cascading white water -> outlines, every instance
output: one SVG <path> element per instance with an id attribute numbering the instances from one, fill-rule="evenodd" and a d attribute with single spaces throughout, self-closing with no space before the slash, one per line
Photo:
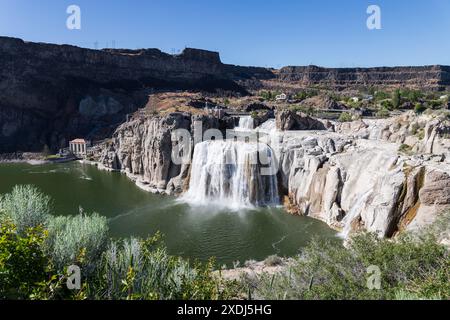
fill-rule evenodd
<path id="1" fill-rule="evenodd" d="M 262 124 L 257 128 L 259 131 L 267 133 L 271 133 L 276 131 L 276 123 L 275 119 L 270 119 L 268 120 Z"/>
<path id="2" fill-rule="evenodd" d="M 273 158 L 272 148 L 264 144 L 238 142 L 229 140 L 220 140 L 218 141 L 208 141 L 197 144 L 195 148 L 192 164 L 189 189 L 183 197 L 185 201 L 194 204 L 213 204 L 234 209 L 239 209 L 244 207 L 274 205 L 278 204 L 279 200 L 276 174 L 266 175 L 261 174 L 261 166 L 258 162 L 258 154 Z"/>
<path id="3" fill-rule="evenodd" d="M 250 116 L 244 116 L 239 118 L 239 126 L 236 128 L 239 130 L 253 130 L 254 128 L 254 119 Z"/>
<path id="4" fill-rule="evenodd" d="M 357 217 L 363 212 L 366 201 L 368 197 L 372 194 L 373 190 L 374 189 L 370 189 L 360 196 L 346 215 L 342 221 L 344 225 L 343 229 L 340 235 L 342 238 L 347 239 L 350 234 L 352 230 L 352 225 Z"/>

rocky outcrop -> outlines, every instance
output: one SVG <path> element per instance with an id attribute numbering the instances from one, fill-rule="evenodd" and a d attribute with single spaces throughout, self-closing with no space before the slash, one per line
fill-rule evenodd
<path id="1" fill-rule="evenodd" d="M 335 123 L 334 126 L 336 132 L 347 135 L 353 138 L 387 141 L 393 143 L 407 145 L 411 154 L 422 154 L 431 156 L 435 156 L 437 161 L 445 161 L 450 162 L 450 121 L 449 114 L 444 112 L 440 113 L 433 113 L 417 116 L 411 111 L 393 118 L 372 120 L 366 119 L 352 122 L 342 123 Z"/>
<path id="2" fill-rule="evenodd" d="M 429 148 L 430 140 L 446 146 L 448 138 L 446 134 L 446 120 L 433 116 L 405 114 L 398 118 L 371 122 L 359 121 L 336 125 L 336 132 L 321 130 L 304 131 L 300 130 L 280 131 L 261 136 L 261 142 L 270 145 L 274 158 L 279 165 L 278 176 L 279 196 L 287 195 L 286 207 L 293 213 L 307 215 L 324 221 L 342 231 L 344 237 L 358 230 L 366 230 L 388 237 L 407 229 L 420 228 L 436 219 L 439 212 L 450 208 L 450 166 L 445 153 L 426 154 L 426 151 L 437 151 L 441 149 Z M 163 117 L 142 117 L 129 121 L 118 128 L 112 138 L 101 150 L 100 162 L 108 168 L 125 172 L 141 186 L 150 191 L 171 194 L 180 194 L 188 190 L 191 173 L 191 162 L 175 165 L 172 160 L 175 145 L 171 137 L 174 130 L 184 129 L 188 132 L 191 146 L 185 155 L 188 159 L 192 158 L 195 143 L 203 141 L 194 133 L 214 129 L 222 132 L 232 126 L 228 122 L 208 115 L 193 115 L 182 113 L 174 113 Z M 408 137 L 415 131 L 419 132 L 422 125 L 424 138 L 412 146 L 417 152 L 407 154 L 400 151 L 403 143 L 414 140 Z M 290 111 L 284 115 L 293 116 Z M 219 149 L 214 152 L 219 156 Z"/>
<path id="3" fill-rule="evenodd" d="M 319 120 L 313 118 L 303 113 L 290 110 L 282 110 L 276 113 L 276 126 L 278 130 L 286 131 L 289 130 L 326 130 L 324 123 Z"/>
<path id="4" fill-rule="evenodd" d="M 401 230 L 419 228 L 433 221 L 440 212 L 450 208 L 450 151 L 449 120 L 445 113 L 433 113 L 417 116 L 411 111 L 394 118 L 373 120 L 361 120 L 345 123 L 333 123 L 334 132 L 314 132 L 288 131 L 280 133 L 282 139 L 279 156 L 281 163 L 280 181 L 289 197 L 288 205 L 291 211 L 315 217 L 341 229 L 344 237 L 356 230 L 361 229 L 376 232 L 382 236 L 391 236 Z"/>
<path id="5" fill-rule="evenodd" d="M 152 192 L 172 194 L 180 194 L 187 189 L 189 181 L 190 163 L 175 164 L 172 156 L 176 151 L 185 153 L 178 156 L 192 158 L 194 143 L 201 142 L 202 134 L 209 129 L 216 129 L 225 137 L 225 130 L 234 128 L 228 118 L 220 119 L 206 115 L 193 115 L 186 113 L 172 113 L 165 116 L 154 116 L 138 117 L 127 122 L 118 127 L 111 139 L 107 140 L 100 148 L 97 161 L 104 167 L 111 170 L 121 171 L 137 182 L 140 187 Z M 182 129 L 189 134 L 189 149 L 175 150 L 177 141 L 171 136 L 177 129 Z"/>
<path id="6" fill-rule="evenodd" d="M 114 170 L 122 171 L 133 177 L 141 183 L 155 190 L 165 190 L 169 182 L 185 172 L 184 168 L 180 165 L 174 164 L 172 160 L 172 132 L 177 129 L 191 130 L 191 119 L 190 115 L 175 113 L 165 117 L 143 118 L 138 119 L 125 123 L 118 128 L 110 141 L 106 143 L 101 155 L 100 156 L 100 163 L 107 168 Z M 178 185 L 171 187 L 176 188 L 181 187 Z"/>
<path id="7" fill-rule="evenodd" d="M 303 131 L 299 130 L 272 132 L 259 138 L 270 146 L 279 169 L 277 173 L 279 196 L 286 195 L 286 207 L 293 213 L 307 215 L 324 221 L 342 231 L 344 237 L 358 230 L 366 230 L 388 237 L 407 229 L 420 228 L 433 221 L 441 211 L 450 208 L 450 166 L 444 154 L 431 155 L 418 151 L 414 154 L 406 154 L 400 151 L 400 147 L 408 137 L 411 124 L 422 121 L 422 117 L 410 116 L 406 131 L 396 126 L 400 119 L 390 119 L 383 127 L 361 121 L 337 125 L 337 132 L 322 130 Z M 192 158 L 195 143 L 203 141 L 195 132 L 204 132 L 208 129 L 216 129 L 222 132 L 228 128 L 228 122 L 208 115 L 192 115 L 185 113 L 173 113 L 163 117 L 142 117 L 129 121 L 118 128 L 112 138 L 101 150 L 100 162 L 108 168 L 125 172 L 142 187 L 153 192 L 163 192 L 169 194 L 180 194 L 188 190 L 192 172 L 190 161 L 176 166 L 172 160 L 175 145 L 171 137 L 175 129 L 186 129 L 191 147 L 185 155 L 188 160 Z M 433 122 L 435 126 L 429 128 L 429 132 L 441 132 L 445 126 L 445 120 Z M 220 158 L 220 144 L 214 152 Z M 212 179 L 204 179 L 203 183 L 211 183 Z M 435 134 L 444 142 L 448 139 Z M 226 181 L 218 176 L 213 179 Z"/>

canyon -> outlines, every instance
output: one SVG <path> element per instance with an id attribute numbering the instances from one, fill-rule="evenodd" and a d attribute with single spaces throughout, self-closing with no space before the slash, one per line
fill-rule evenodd
<path id="1" fill-rule="evenodd" d="M 316 118 L 291 110 L 275 109 L 243 117 L 219 116 L 203 110 L 204 99 L 197 103 L 201 106 L 179 111 L 154 112 L 151 100 L 154 92 L 176 92 L 185 90 L 243 97 L 262 89 L 325 86 L 336 89 L 378 86 L 440 90 L 450 86 L 450 67 L 442 66 L 415 67 L 330 69 L 317 67 L 286 67 L 279 70 L 255 67 L 245 67 L 223 64 L 218 53 L 188 48 L 178 55 L 170 55 L 155 49 L 130 50 L 124 49 L 91 50 L 71 46 L 24 42 L 19 39 L 0 37 L 0 153 L 23 151 L 41 151 L 46 145 L 54 150 L 67 146 L 69 140 L 80 136 L 96 141 L 92 161 L 102 168 L 125 173 L 143 190 L 184 197 L 197 203 L 215 202 L 237 209 L 254 206 L 283 205 L 291 213 L 316 218 L 339 230 L 344 238 L 359 230 L 373 231 L 382 237 L 391 237 L 405 230 L 424 227 L 436 219 L 440 213 L 450 208 L 450 122 L 447 114 L 437 112 L 418 115 L 411 111 L 385 119 L 364 119 L 344 123 Z M 257 135 L 256 141 L 211 140 L 195 141 L 196 132 L 199 128 L 203 132 L 210 129 L 223 134 L 230 130 Z M 190 146 L 182 156 L 192 161 L 174 164 L 172 157 L 179 142 L 173 139 L 173 132 L 184 129 Z M 261 153 L 277 164 L 278 172 L 267 175 L 262 174 Z"/>
<path id="2" fill-rule="evenodd" d="M 190 154 L 184 155 L 193 162 L 174 166 L 171 156 L 177 143 L 172 137 L 171 132 L 178 129 L 186 129 L 194 138 L 195 132 L 194 123 L 201 118 L 187 114 L 174 113 L 161 117 L 142 118 L 125 123 L 117 129 L 112 139 L 99 149 L 97 161 L 106 168 L 124 172 L 143 188 L 153 192 L 181 195 L 197 203 L 220 203 L 233 208 L 272 204 L 280 199 L 289 212 L 319 219 L 339 230 L 345 238 L 355 231 L 367 230 L 389 238 L 400 232 L 422 227 L 434 221 L 440 213 L 450 208 L 450 122 L 445 116 L 427 115 L 416 116 L 412 111 L 393 118 L 342 123 L 310 118 L 304 114 L 282 111 L 277 113 L 275 121 L 269 120 L 268 130 L 262 130 L 258 142 L 262 146 L 259 152 L 269 155 L 278 166 L 278 172 L 267 175 L 261 175 L 262 164 L 257 161 L 249 162 L 249 158 L 256 158 L 257 150 L 253 142 L 209 141 L 197 143 L 191 140 Z M 218 118 L 202 116 L 203 129 L 220 129 L 225 127 Z M 279 125 L 298 120 L 296 130 L 276 130 L 275 124 Z M 402 152 L 402 146 L 408 146 L 409 152 Z M 231 155 L 233 161 L 225 162 L 225 158 Z M 255 129 L 247 129 L 249 134 L 255 133 Z M 424 136 L 419 138 L 418 131 L 423 132 Z"/>
<path id="3" fill-rule="evenodd" d="M 41 151 L 46 145 L 55 151 L 66 146 L 71 139 L 82 136 L 94 141 L 109 138 L 118 125 L 126 121 L 128 115 L 149 104 L 149 97 L 155 90 L 164 91 L 188 90 L 226 93 L 230 95 L 246 96 L 255 90 L 278 88 L 285 90 L 295 90 L 302 87 L 321 86 L 338 89 L 365 86 L 404 87 L 439 90 L 450 86 L 450 67 L 442 66 L 379 68 L 352 68 L 332 69 L 313 66 L 301 67 L 284 67 L 279 70 L 257 67 L 247 67 L 223 64 L 218 52 L 187 48 L 181 54 L 173 55 L 164 53 L 157 49 L 142 49 L 138 50 L 118 49 L 93 50 L 70 46 L 27 42 L 17 38 L 0 37 L 0 153 Z"/>

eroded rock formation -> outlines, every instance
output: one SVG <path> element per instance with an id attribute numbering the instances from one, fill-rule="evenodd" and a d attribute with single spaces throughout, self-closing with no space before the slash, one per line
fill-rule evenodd
<path id="1" fill-rule="evenodd" d="M 281 132 L 280 158 L 282 183 L 289 196 L 289 208 L 296 213 L 309 215 L 320 219 L 343 230 L 345 236 L 357 229 L 369 230 L 383 236 L 390 236 L 407 228 L 419 227 L 434 220 L 441 211 L 450 208 L 450 168 L 449 147 L 450 139 L 446 133 L 448 124 L 447 120 L 435 118 L 431 121 L 425 116 L 417 117 L 412 114 L 406 114 L 397 118 L 373 121 L 360 121 L 336 125 L 338 133 L 322 132 Z M 418 132 L 421 120 L 424 132 L 422 137 L 411 138 Z M 409 147 L 406 153 L 401 151 L 404 145 Z"/>
<path id="2" fill-rule="evenodd" d="M 433 221 L 440 212 L 450 208 L 450 164 L 446 118 L 432 117 L 434 121 L 429 121 L 426 115 L 420 116 L 406 114 L 396 118 L 373 121 L 359 121 L 343 124 L 332 124 L 337 132 L 323 130 L 305 131 L 300 130 L 282 131 L 261 136 L 261 143 L 267 143 L 274 151 L 274 157 L 279 165 L 278 176 L 280 196 L 286 195 L 286 207 L 293 213 L 307 215 L 321 220 L 341 230 L 345 237 L 357 230 L 367 230 L 389 237 L 404 230 L 421 227 Z M 173 149 L 170 137 L 172 131 L 179 128 L 186 129 L 193 135 L 194 121 L 202 120 L 202 130 L 213 128 L 222 129 L 227 127 L 219 120 L 209 116 L 193 116 L 186 114 L 171 114 L 167 116 L 134 120 L 121 126 L 103 152 L 101 160 L 106 167 L 123 171 L 133 175 L 135 180 L 149 187 L 151 191 L 179 194 L 188 189 L 191 169 L 189 163 L 178 167 L 172 164 L 170 156 Z M 401 150 L 406 141 L 411 143 L 407 153 Z M 420 133 L 416 140 L 410 137 Z"/>

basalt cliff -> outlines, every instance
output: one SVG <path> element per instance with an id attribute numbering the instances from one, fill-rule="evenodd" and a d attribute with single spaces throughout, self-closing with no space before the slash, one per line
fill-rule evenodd
<path id="1" fill-rule="evenodd" d="M 222 64 L 218 53 L 188 48 L 178 55 L 169 55 L 157 49 L 128 50 L 124 49 L 91 50 L 72 46 L 25 42 L 14 38 L 0 37 L 0 153 L 20 151 L 41 151 L 45 145 L 54 150 L 67 146 L 68 140 L 78 137 L 100 140 L 110 136 L 118 125 L 126 121 L 127 115 L 148 104 L 149 94 L 156 90 L 170 91 L 183 90 L 218 92 L 227 92 L 238 95 L 245 95 L 253 90 L 276 87 L 297 87 L 317 85 L 340 89 L 361 86 L 402 86 L 431 89 L 439 89 L 450 85 L 450 68 L 442 66 L 383 68 L 357 68 L 331 69 L 315 67 L 286 67 L 279 70 Z"/>

